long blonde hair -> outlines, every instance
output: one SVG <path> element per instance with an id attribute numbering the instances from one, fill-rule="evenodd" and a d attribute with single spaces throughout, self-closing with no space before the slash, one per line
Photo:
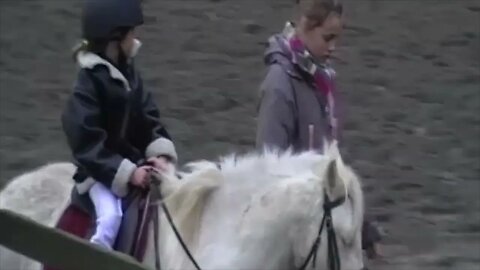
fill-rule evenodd
<path id="1" fill-rule="evenodd" d="M 87 45 L 89 44 L 87 40 L 83 40 L 78 43 L 72 48 L 72 57 L 75 63 L 77 61 L 77 57 L 78 53 L 82 52 L 83 51 L 87 51 L 89 46 Z"/>
<path id="2" fill-rule="evenodd" d="M 78 61 L 77 60 L 77 55 L 81 52 L 92 52 L 101 56 L 103 56 L 105 52 L 106 48 L 108 44 L 108 41 L 104 40 L 93 41 L 83 40 L 82 40 L 73 47 L 72 52 L 72 57 L 74 62 Z"/>

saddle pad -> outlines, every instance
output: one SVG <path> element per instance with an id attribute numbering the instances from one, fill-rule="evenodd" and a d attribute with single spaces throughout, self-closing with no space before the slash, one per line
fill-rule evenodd
<path id="1" fill-rule="evenodd" d="M 87 238 L 90 230 L 93 224 L 90 216 L 79 208 L 73 205 L 69 205 L 65 210 L 61 217 L 56 226 L 57 229 L 67 232 L 81 238 Z M 43 270 L 60 270 L 48 266 L 44 266 Z"/>
<path id="2" fill-rule="evenodd" d="M 145 194 L 139 193 L 135 195 L 131 195 L 123 200 L 124 211 L 121 225 L 117 237 L 116 241 L 113 247 L 115 250 L 134 257 L 137 261 L 142 261 L 146 250 L 148 231 L 148 224 L 151 220 L 153 208 L 149 208 L 146 215 L 146 224 L 141 232 L 140 227 L 145 201 Z M 71 204 L 65 209 L 58 222 L 55 228 L 74 235 L 83 239 L 88 239 L 93 233 L 95 229 L 95 215 L 92 204 L 88 197 L 80 195 L 74 190 L 72 190 Z M 44 266 L 43 270 L 60 270 L 48 266 Z M 139 238 L 138 248 L 137 245 L 137 238 Z"/>

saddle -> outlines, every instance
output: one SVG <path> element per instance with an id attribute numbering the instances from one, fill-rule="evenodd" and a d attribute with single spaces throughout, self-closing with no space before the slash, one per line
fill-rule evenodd
<path id="1" fill-rule="evenodd" d="M 145 191 L 135 190 L 122 199 L 122 205 L 123 217 L 113 249 L 131 256 L 141 263 L 144 257 L 147 241 L 147 230 L 148 226 L 142 226 L 142 224 L 146 224 L 151 220 L 156 209 L 153 207 L 145 207 L 148 190 Z M 93 234 L 96 226 L 95 222 L 96 218 L 94 206 L 88 194 L 80 195 L 74 186 L 71 193 L 71 202 L 64 211 L 55 227 L 56 228 L 84 239 L 89 239 Z M 43 270 L 59 270 L 44 265 Z"/>

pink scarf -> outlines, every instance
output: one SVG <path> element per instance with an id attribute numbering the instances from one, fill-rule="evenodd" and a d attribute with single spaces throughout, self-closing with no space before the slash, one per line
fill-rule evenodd
<path id="1" fill-rule="evenodd" d="M 327 63 L 321 65 L 317 63 L 306 48 L 303 42 L 295 35 L 293 27 L 289 22 L 285 31 L 285 40 L 288 50 L 290 51 L 291 61 L 304 71 L 312 76 L 316 88 L 326 99 L 325 110 L 330 130 L 330 140 L 335 140 L 338 136 L 338 129 L 337 112 L 335 96 L 336 95 L 335 80 L 335 72 Z"/>

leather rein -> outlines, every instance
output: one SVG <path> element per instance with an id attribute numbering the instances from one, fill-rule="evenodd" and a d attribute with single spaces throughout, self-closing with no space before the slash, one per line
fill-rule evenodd
<path id="1" fill-rule="evenodd" d="M 147 210 L 151 207 L 153 211 L 153 224 L 155 259 L 155 270 L 161 270 L 160 261 L 159 245 L 158 240 L 159 220 L 158 205 L 160 205 L 170 225 L 183 249 L 197 270 L 201 270 L 201 269 L 183 240 L 175 225 L 168 209 L 163 199 L 161 189 L 161 180 L 155 176 L 155 170 L 149 173 L 150 179 L 150 187 L 147 195 L 140 226 L 140 233 L 143 229 L 147 222 Z M 318 232 L 314 242 L 307 257 L 299 270 L 305 270 L 310 262 L 312 260 L 312 268 L 314 268 L 316 264 L 316 257 L 321 241 L 321 236 L 324 228 L 326 227 L 327 232 L 328 250 L 328 265 L 330 270 L 341 270 L 341 265 L 335 231 L 333 227 L 331 212 L 334 208 L 344 203 L 346 197 L 341 197 L 334 201 L 330 201 L 328 195 L 324 192 L 324 201 L 323 208 L 324 212 Z M 136 238 L 136 247 L 139 247 L 140 237 Z"/>

